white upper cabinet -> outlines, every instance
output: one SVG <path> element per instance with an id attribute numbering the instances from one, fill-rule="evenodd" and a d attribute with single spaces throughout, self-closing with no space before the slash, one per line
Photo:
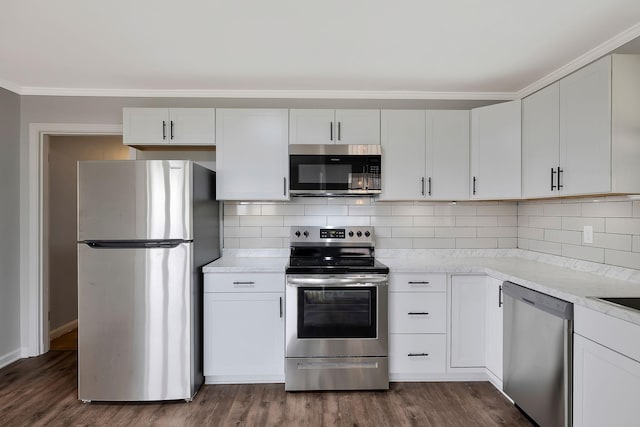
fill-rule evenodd
<path id="1" fill-rule="evenodd" d="M 123 144 L 128 145 L 215 145 L 215 108 L 123 108 Z"/>
<path id="2" fill-rule="evenodd" d="M 427 110 L 427 151 L 426 155 L 427 187 L 425 191 L 427 198 L 441 200 L 462 200 L 469 199 L 469 170 L 470 128 L 470 114 L 468 110 Z"/>
<path id="3" fill-rule="evenodd" d="M 290 144 L 380 144 L 380 110 L 343 110 L 321 109 L 291 109 L 289 124 Z"/>
<path id="4" fill-rule="evenodd" d="M 522 164 L 523 198 L 616 193 L 635 193 L 640 191 L 640 145 L 636 143 L 640 138 L 640 55 L 611 55 L 593 63 L 523 100 L 523 143 Z"/>
<path id="5" fill-rule="evenodd" d="M 504 199 L 519 198 L 521 194 L 521 101 L 517 100 L 474 109 L 471 110 L 471 199 Z"/>
<path id="6" fill-rule="evenodd" d="M 602 59 L 565 78 L 560 81 L 560 186 L 560 193 L 564 195 L 609 192 L 611 187 L 611 56 Z"/>
<path id="7" fill-rule="evenodd" d="M 383 181 L 381 199 L 388 200 L 461 200 L 468 199 L 469 153 L 469 111 L 428 110 L 382 110 L 381 115 L 381 143 L 383 148 L 382 167 Z"/>
<path id="8" fill-rule="evenodd" d="M 288 111 L 284 109 L 217 109 L 216 132 L 217 200 L 288 200 Z"/>
<path id="9" fill-rule="evenodd" d="M 557 186 L 560 146 L 560 86 L 557 82 L 523 99 L 522 104 L 522 190 L 524 198 L 546 197 L 560 195 Z"/>
<path id="10" fill-rule="evenodd" d="M 419 200 L 425 198 L 426 158 L 426 115 L 424 110 L 382 110 L 381 117 L 382 173 L 382 192 L 379 199 L 390 200 Z"/>

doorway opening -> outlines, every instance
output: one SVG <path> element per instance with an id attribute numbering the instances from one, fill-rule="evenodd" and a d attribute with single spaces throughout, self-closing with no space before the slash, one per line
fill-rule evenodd
<path id="1" fill-rule="evenodd" d="M 69 350 L 77 349 L 77 207 L 77 162 L 87 160 L 122 160 L 131 158 L 129 148 L 123 144 L 121 135 L 45 135 L 43 139 L 42 163 L 43 185 L 43 275 L 46 307 L 48 326 L 50 349 Z"/>

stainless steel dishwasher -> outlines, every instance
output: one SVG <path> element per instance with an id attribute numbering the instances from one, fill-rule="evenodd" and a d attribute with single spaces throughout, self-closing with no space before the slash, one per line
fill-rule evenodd
<path id="1" fill-rule="evenodd" d="M 513 400 L 516 405 L 540 426 L 572 426 L 572 360 L 573 304 L 523 287 L 510 282 L 503 282 L 504 306 L 503 310 L 504 330 L 504 367 L 503 390 Z"/>

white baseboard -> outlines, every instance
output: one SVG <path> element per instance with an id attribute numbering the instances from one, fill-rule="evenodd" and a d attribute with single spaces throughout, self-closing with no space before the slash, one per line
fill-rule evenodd
<path id="1" fill-rule="evenodd" d="M 53 330 L 50 330 L 49 335 L 49 340 L 52 340 L 72 331 L 78 327 L 78 320 L 76 319 Z"/>
<path id="2" fill-rule="evenodd" d="M 4 355 L 0 356 L 0 368 L 2 368 L 12 363 L 21 358 L 22 351 L 19 347 L 18 349 Z"/>

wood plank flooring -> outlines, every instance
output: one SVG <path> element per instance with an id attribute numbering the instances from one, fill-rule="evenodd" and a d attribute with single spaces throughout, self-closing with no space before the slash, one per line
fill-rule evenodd
<path id="1" fill-rule="evenodd" d="M 166 403 L 126 404 L 82 403 L 77 400 L 77 359 L 75 351 L 54 351 L 36 358 L 24 359 L 0 370 L 0 426 L 75 426 L 79 425 L 116 426 L 397 426 L 531 426 L 521 413 L 487 382 L 445 383 L 392 383 L 388 392 L 321 392 L 285 393 L 283 384 L 238 385 L 204 385 L 192 403 L 176 402 Z"/>
<path id="2" fill-rule="evenodd" d="M 78 331 L 77 328 L 68 333 L 61 336 L 50 341 L 50 351 L 65 350 L 77 350 Z"/>

